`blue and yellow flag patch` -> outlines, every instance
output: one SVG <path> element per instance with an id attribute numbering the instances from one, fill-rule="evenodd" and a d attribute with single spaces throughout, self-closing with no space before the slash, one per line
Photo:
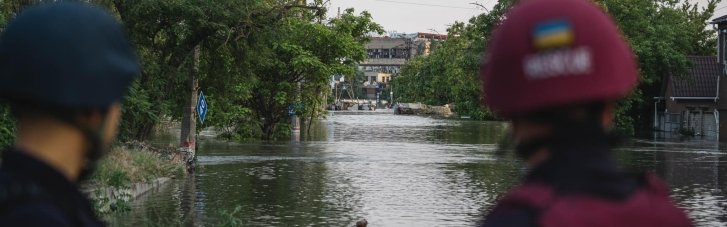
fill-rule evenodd
<path id="1" fill-rule="evenodd" d="M 534 46 L 538 49 L 546 49 L 567 46 L 571 45 L 574 41 L 574 34 L 568 21 L 562 20 L 554 20 L 539 24 L 535 27 L 534 32 L 534 40 L 533 38 Z"/>

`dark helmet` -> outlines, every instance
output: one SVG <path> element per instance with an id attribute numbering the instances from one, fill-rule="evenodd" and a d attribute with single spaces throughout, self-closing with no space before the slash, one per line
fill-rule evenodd
<path id="1" fill-rule="evenodd" d="M 122 98 L 131 82 L 140 72 L 140 67 L 135 53 L 122 25 L 112 16 L 98 7 L 80 3 L 51 3 L 30 8 L 20 13 L 14 20 L 9 23 L 0 37 L 0 96 L 13 102 L 31 102 L 38 105 L 45 105 L 73 109 L 104 109 Z"/>
<path id="2" fill-rule="evenodd" d="M 636 86 L 638 76 L 637 65 L 631 50 L 611 18 L 601 9 L 589 0 L 531 0 L 523 1 L 511 9 L 503 22 L 495 32 L 487 51 L 488 56 L 479 73 L 484 83 L 485 102 L 489 108 L 505 117 L 524 115 L 553 107 L 605 101 L 615 101 L 628 95 Z"/>

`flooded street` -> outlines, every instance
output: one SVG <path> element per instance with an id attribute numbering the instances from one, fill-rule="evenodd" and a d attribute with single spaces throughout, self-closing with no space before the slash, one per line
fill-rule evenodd
<path id="1" fill-rule="evenodd" d="M 241 224 L 245 226 L 352 226 L 355 222 L 364 218 L 373 226 L 470 226 L 476 223 L 504 191 L 516 183 L 524 172 L 523 166 L 510 155 L 496 155 L 496 144 L 506 130 L 505 124 L 497 122 L 482 122 L 395 115 L 388 113 L 348 113 L 338 112 L 314 125 L 310 138 L 302 138 L 302 142 L 262 143 L 231 143 L 208 139 L 201 140 L 198 160 L 199 168 L 195 176 L 178 180 L 143 196 L 132 204 L 132 211 L 111 217 L 111 226 L 215 226 L 227 224 Z M 675 200 L 689 211 L 699 226 L 727 226 L 727 220 L 727 163 L 727 146 L 720 147 L 718 143 L 636 140 L 619 149 L 618 157 L 626 168 L 653 171 L 663 177 L 671 187 Z"/>

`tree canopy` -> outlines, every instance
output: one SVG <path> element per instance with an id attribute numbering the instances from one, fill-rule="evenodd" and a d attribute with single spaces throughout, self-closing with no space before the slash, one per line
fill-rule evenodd
<path id="1" fill-rule="evenodd" d="M 349 9 L 333 19 L 327 19 L 323 0 L 246 0 L 242 1 L 222 0 L 207 1 L 179 0 L 160 1 L 154 0 L 88 0 L 117 15 L 126 28 L 141 60 L 143 71 L 125 99 L 120 134 L 123 140 L 146 140 L 160 121 L 179 120 L 189 104 L 189 75 L 196 72 L 199 88 L 205 92 L 210 108 L 205 126 L 214 126 L 229 138 L 245 138 L 274 139 L 288 135 L 288 106 L 296 106 L 295 113 L 304 118 L 317 117 L 323 112 L 324 99 L 330 91 L 329 81 L 331 74 L 355 75 L 357 63 L 367 57 L 364 47 L 370 33 L 383 33 L 382 28 L 373 21 L 370 14 Z M 5 23 L 25 7 L 43 2 L 30 0 L 3 4 L 0 22 Z M 6 110 L 0 108 L 0 144 L 10 143 L 13 129 Z M 195 48 L 199 48 L 199 62 L 195 57 Z"/>
<path id="2" fill-rule="evenodd" d="M 382 28 L 373 21 L 370 14 L 349 9 L 333 19 L 327 19 L 323 1 L 279 0 L 224 0 L 204 1 L 182 0 L 159 1 L 153 0 L 88 0 L 114 12 L 127 29 L 142 61 L 143 72 L 139 80 L 134 83 L 124 103 L 121 137 L 126 140 L 143 140 L 149 137 L 154 127 L 161 121 L 180 119 L 188 105 L 190 74 L 198 73 L 199 89 L 204 90 L 211 108 L 205 126 L 213 126 L 228 138 L 243 139 L 248 138 L 273 139 L 286 136 L 288 131 L 288 108 L 293 107 L 294 112 L 308 121 L 321 115 L 326 98 L 330 93 L 329 80 L 332 75 L 345 75 L 348 79 L 357 77 L 356 65 L 366 58 L 365 44 L 370 33 L 383 33 Z M 686 55 L 714 55 L 715 34 L 706 24 L 713 13 L 718 0 L 709 0 L 705 6 L 688 1 L 666 0 L 597 0 L 599 4 L 615 19 L 638 58 L 642 83 L 634 94 L 620 103 L 617 113 L 617 126 L 627 132 L 633 134 L 635 127 L 648 128 L 649 105 L 650 97 L 659 96 L 664 76 L 687 71 L 690 66 Z M 471 116 L 476 119 L 497 119 L 481 104 L 482 90 L 477 71 L 479 64 L 492 30 L 500 23 L 515 0 L 500 0 L 496 5 L 466 22 L 456 22 L 448 30 L 450 39 L 434 45 L 432 54 L 411 59 L 387 89 L 393 88 L 397 101 L 416 102 L 438 105 L 453 103 L 460 115 Z M 0 9 L 0 23 L 4 24 L 25 7 L 43 1 L 26 0 L 5 2 Z M 11 143 L 14 130 L 7 109 L 0 107 L 0 146 Z M 199 61 L 195 61 L 195 48 L 199 48 Z"/>
<path id="3" fill-rule="evenodd" d="M 650 105 L 646 100 L 659 95 L 663 78 L 676 73 L 681 74 L 690 67 L 686 55 L 713 55 L 715 51 L 715 32 L 706 25 L 713 14 L 718 0 L 709 0 L 705 6 L 688 1 L 666 0 L 598 0 L 597 3 L 614 18 L 633 50 L 638 59 L 641 83 L 639 87 L 631 96 L 620 103 L 617 112 L 617 126 L 627 134 L 633 134 L 636 126 L 648 130 L 650 120 L 641 116 L 650 116 Z M 516 0 L 500 0 L 495 6 L 484 13 L 470 19 L 468 23 L 457 22 L 448 30 L 450 39 L 446 40 L 432 55 L 417 58 L 405 65 L 400 76 L 393 80 L 395 90 L 399 95 L 399 100 L 412 102 L 419 101 L 434 105 L 454 103 L 460 115 L 467 115 L 479 119 L 491 119 L 496 118 L 485 108 L 478 108 L 482 97 L 481 84 L 478 75 L 479 62 L 492 31 L 504 18 L 506 12 Z"/>

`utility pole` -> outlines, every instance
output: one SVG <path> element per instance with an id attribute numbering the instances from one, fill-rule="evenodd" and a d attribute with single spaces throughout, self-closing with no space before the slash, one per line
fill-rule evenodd
<path id="1" fill-rule="evenodd" d="M 196 111 L 196 105 L 198 101 L 198 95 L 199 85 L 198 80 L 200 56 L 200 43 L 194 47 L 193 51 L 192 68 L 191 68 L 188 80 L 188 92 L 187 105 L 185 106 L 181 124 L 180 141 L 180 148 L 185 154 L 185 159 L 187 166 L 187 171 L 192 173 L 194 161 L 196 154 L 196 117 L 195 119 Z"/>

